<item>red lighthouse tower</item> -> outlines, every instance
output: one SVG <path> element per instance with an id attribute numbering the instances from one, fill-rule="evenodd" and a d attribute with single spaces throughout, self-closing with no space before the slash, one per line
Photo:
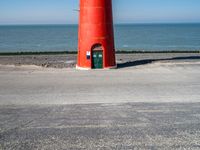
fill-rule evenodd
<path id="1" fill-rule="evenodd" d="M 115 68 L 116 66 L 115 54 L 114 41 L 113 25 L 112 6 L 112 0 L 80 0 L 80 11 L 79 22 L 78 49 L 78 53 L 77 68 L 80 69 L 96 69 Z"/>

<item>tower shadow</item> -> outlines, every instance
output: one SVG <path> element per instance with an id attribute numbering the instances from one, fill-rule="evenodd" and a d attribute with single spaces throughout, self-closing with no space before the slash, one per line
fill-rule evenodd
<path id="1" fill-rule="evenodd" d="M 143 65 L 150 64 L 154 62 L 160 61 L 164 61 L 179 60 L 200 60 L 200 56 L 188 56 L 186 57 L 174 57 L 170 58 L 158 59 L 145 59 L 133 61 L 125 62 L 126 63 L 121 63 L 117 64 L 117 66 L 120 70 L 120 68 L 125 68 L 137 66 Z"/>

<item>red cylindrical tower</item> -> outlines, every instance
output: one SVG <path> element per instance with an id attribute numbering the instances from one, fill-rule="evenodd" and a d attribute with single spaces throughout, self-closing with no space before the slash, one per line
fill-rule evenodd
<path id="1" fill-rule="evenodd" d="M 113 22 L 112 7 L 112 0 L 80 0 L 80 7 L 79 22 L 78 49 L 78 53 L 77 68 L 82 69 L 92 69 L 111 68 L 115 68 L 116 66 L 115 54 L 114 41 Z"/>

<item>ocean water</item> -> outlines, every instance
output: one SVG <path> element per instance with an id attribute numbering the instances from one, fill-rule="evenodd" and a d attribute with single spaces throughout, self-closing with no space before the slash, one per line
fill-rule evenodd
<path id="1" fill-rule="evenodd" d="M 125 50 L 130 51 L 134 50 L 139 51 L 174 51 L 172 50 L 181 51 L 200 50 L 200 24 L 123 24 L 114 26 L 115 36 L 115 42 L 116 50 Z M 0 52 L 19 52 L 23 51 L 25 52 L 29 51 L 33 52 L 46 51 L 77 51 L 77 35 L 78 25 L 14 25 L 9 26 L 0 26 Z"/>

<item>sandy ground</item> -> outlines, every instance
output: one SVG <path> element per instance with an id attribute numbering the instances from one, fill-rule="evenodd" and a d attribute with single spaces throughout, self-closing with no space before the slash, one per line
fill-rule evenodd
<path id="1" fill-rule="evenodd" d="M 69 54 L 65 55 L 29 55 L 9 56 L 0 56 L 0 64 L 5 65 L 14 65 L 18 66 L 25 65 L 33 65 L 40 66 L 48 68 L 71 68 L 75 67 L 77 55 L 75 54 Z M 179 60 L 183 60 L 200 59 L 200 53 L 145 53 L 139 53 L 137 54 L 117 54 L 116 56 L 119 67 L 126 67 L 141 64 L 145 64 L 149 63 L 153 61 L 162 61 Z"/>
<path id="2" fill-rule="evenodd" d="M 111 70 L 101 70 L 81 71 L 70 68 L 57 69 L 53 67 L 44 68 L 33 64 L 16 66 L 11 63 L 8 65 L 0 65 L 0 149 L 20 149 L 18 150 L 40 149 L 112 149 L 200 149 L 200 61 L 198 55 L 174 56 L 168 57 L 156 58 L 144 56 L 136 59 L 129 57 L 132 55 L 123 55 L 118 57 L 119 69 Z"/>

